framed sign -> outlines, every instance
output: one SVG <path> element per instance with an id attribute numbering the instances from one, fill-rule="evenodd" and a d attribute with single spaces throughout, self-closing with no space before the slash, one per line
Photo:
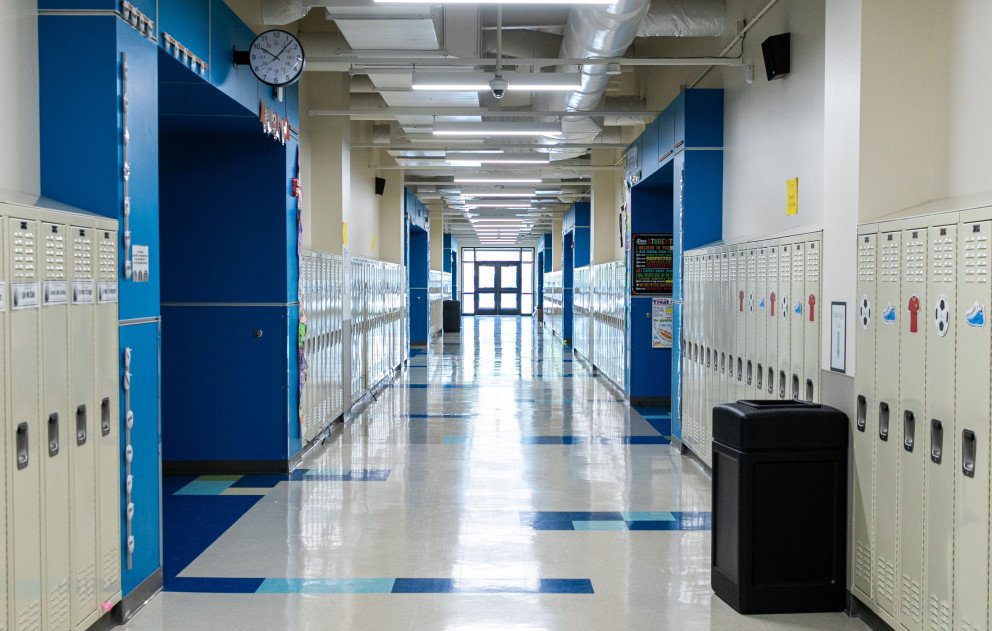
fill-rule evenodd
<path id="1" fill-rule="evenodd" d="M 631 238 L 631 255 L 633 263 L 632 290 L 632 295 L 669 294 L 673 293 L 673 238 L 671 234 L 633 234 Z"/>
<path id="2" fill-rule="evenodd" d="M 835 372 L 846 373 L 846 303 L 842 302 L 831 302 L 830 334 L 830 369 Z"/>

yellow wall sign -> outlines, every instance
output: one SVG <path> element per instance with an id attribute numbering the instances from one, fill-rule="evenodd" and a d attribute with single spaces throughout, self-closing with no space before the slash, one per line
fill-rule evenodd
<path id="1" fill-rule="evenodd" d="M 793 178 L 788 180 L 787 181 L 787 216 L 798 215 L 798 192 L 799 178 Z"/>
<path id="2" fill-rule="evenodd" d="M 348 243 L 348 223 L 343 221 L 342 226 L 342 240 L 343 238 L 342 244 L 346 246 Z"/>

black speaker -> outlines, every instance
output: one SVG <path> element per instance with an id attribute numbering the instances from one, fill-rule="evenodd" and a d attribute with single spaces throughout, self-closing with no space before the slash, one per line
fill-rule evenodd
<path id="1" fill-rule="evenodd" d="M 767 78 L 769 81 L 786 77 L 790 75 L 790 56 L 791 52 L 790 39 L 790 33 L 784 33 L 768 37 L 761 45 L 762 49 Z"/>
<path id="2" fill-rule="evenodd" d="M 375 179 L 375 194 L 380 196 L 384 194 L 386 179 L 377 177 Z"/>

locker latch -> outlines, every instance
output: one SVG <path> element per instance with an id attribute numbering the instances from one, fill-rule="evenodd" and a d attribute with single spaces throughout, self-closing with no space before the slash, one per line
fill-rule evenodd
<path id="1" fill-rule="evenodd" d="M 889 405 L 885 402 L 880 402 L 879 407 L 879 438 L 884 441 L 888 441 L 889 431 Z"/>
<path id="2" fill-rule="evenodd" d="M 84 445 L 87 439 L 87 422 L 86 405 L 79 405 L 76 410 L 76 438 L 77 446 Z"/>
<path id="3" fill-rule="evenodd" d="M 971 430 L 963 430 L 962 435 L 962 471 L 966 477 L 975 477 L 977 449 L 977 438 L 975 432 Z"/>
<path id="4" fill-rule="evenodd" d="M 17 469 L 20 470 L 26 468 L 29 463 L 29 448 L 28 425 L 26 422 L 21 422 L 16 429 L 16 447 Z"/>
<path id="5" fill-rule="evenodd" d="M 930 459 L 935 463 L 940 464 L 942 460 L 943 432 L 942 422 L 937 419 L 931 419 Z"/>
<path id="6" fill-rule="evenodd" d="M 862 395 L 858 395 L 857 400 L 857 429 L 862 432 L 865 432 L 866 428 L 866 421 L 867 405 L 866 398 Z"/>
<path id="7" fill-rule="evenodd" d="M 110 415 L 110 398 L 104 398 L 101 402 L 101 432 L 103 436 L 109 435 L 111 430 Z"/>
<path id="8" fill-rule="evenodd" d="M 915 414 L 911 411 L 907 410 L 904 411 L 903 436 L 903 447 L 907 452 L 911 452 L 914 450 L 915 442 Z"/>
<path id="9" fill-rule="evenodd" d="M 59 417 L 58 413 L 51 413 L 48 418 L 48 453 L 50 457 L 56 456 L 59 452 L 60 445 L 59 442 Z"/>

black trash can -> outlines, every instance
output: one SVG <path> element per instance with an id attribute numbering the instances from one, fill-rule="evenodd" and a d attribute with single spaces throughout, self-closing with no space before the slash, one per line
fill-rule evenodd
<path id="1" fill-rule="evenodd" d="M 742 401 L 713 408 L 713 457 L 712 586 L 715 593 L 742 614 L 841 611 L 845 606 L 848 418 L 843 412 L 826 406 L 787 401 Z"/>
<path id="2" fill-rule="evenodd" d="M 444 332 L 460 332 L 461 311 L 460 306 L 460 301 L 456 300 L 445 300 L 443 303 L 443 311 L 442 326 Z"/>

